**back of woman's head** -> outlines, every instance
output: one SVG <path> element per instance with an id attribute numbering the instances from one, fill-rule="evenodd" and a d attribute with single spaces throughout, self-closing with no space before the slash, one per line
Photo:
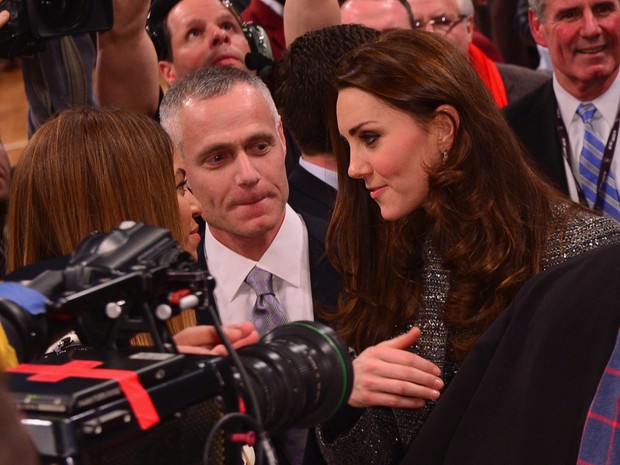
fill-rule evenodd
<path id="1" fill-rule="evenodd" d="M 8 271 L 29 264 L 70 253 L 80 241 L 94 231 L 106 232 L 126 219 L 170 229 L 175 239 L 181 239 L 173 172 L 173 146 L 167 135 L 158 124 L 146 116 L 121 110 L 88 107 L 64 111 L 42 125 L 26 146 L 15 168 L 9 203 L 7 258 Z"/>

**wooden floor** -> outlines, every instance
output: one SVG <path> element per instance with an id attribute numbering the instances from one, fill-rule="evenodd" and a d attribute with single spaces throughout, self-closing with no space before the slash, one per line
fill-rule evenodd
<path id="1" fill-rule="evenodd" d="M 0 137 L 8 153 L 11 164 L 15 164 L 27 140 L 27 107 L 21 70 L 18 64 L 5 68 L 4 63 L 0 65 Z"/>

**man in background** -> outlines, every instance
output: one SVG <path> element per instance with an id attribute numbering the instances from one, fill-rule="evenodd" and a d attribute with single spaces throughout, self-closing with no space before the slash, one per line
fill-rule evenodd
<path id="1" fill-rule="evenodd" d="M 532 155 L 537 164 L 554 185 L 581 203 L 598 209 L 620 221 L 617 181 L 620 176 L 620 162 L 616 140 L 620 97 L 620 1 L 614 0 L 531 0 L 529 16 L 532 34 L 537 43 L 548 48 L 554 71 L 553 80 L 531 93 L 515 104 L 506 108 L 505 113 L 510 125 Z"/>

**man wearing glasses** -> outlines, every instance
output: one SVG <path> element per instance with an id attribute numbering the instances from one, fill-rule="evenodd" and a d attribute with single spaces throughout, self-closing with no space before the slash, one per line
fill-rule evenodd
<path id="1" fill-rule="evenodd" d="M 343 23 L 356 23 L 382 30 L 387 28 L 378 26 L 387 22 L 388 14 L 401 16 L 398 26 L 393 20 L 391 28 L 398 27 L 420 29 L 444 35 L 466 54 L 499 107 L 503 107 L 538 88 L 550 79 L 550 74 L 515 65 L 493 62 L 474 42 L 474 8 L 471 0 L 289 0 L 285 3 L 284 12 L 285 37 L 288 45 L 296 38 L 313 29 Z M 410 9 L 402 8 L 407 1 Z M 357 14 L 356 19 L 352 19 L 354 10 Z M 411 12 L 414 18 L 411 22 Z"/>
<path id="2" fill-rule="evenodd" d="M 462 52 L 468 55 L 471 63 L 492 95 L 497 104 L 501 108 L 534 90 L 549 80 L 550 75 L 519 66 L 495 62 L 490 59 L 473 43 L 474 33 L 474 7 L 471 0 L 408 0 L 415 18 L 414 27 L 420 29 L 441 34 L 452 41 Z"/>

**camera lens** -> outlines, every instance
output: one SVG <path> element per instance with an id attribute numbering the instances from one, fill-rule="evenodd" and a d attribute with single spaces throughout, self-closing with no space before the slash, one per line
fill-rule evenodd
<path id="1" fill-rule="evenodd" d="M 238 351 L 239 355 L 251 381 L 266 431 L 273 434 L 290 427 L 308 427 L 324 421 L 333 415 L 348 399 L 352 385 L 352 368 L 347 349 L 332 329 L 318 322 L 299 321 L 278 327 L 264 336 L 258 344 L 244 347 Z"/>
<path id="2" fill-rule="evenodd" d="M 51 30 L 62 31 L 70 31 L 82 24 L 89 15 L 90 7 L 90 2 L 86 0 L 39 0 L 38 7 L 38 16 L 37 20 L 41 22 L 44 27 Z"/>

